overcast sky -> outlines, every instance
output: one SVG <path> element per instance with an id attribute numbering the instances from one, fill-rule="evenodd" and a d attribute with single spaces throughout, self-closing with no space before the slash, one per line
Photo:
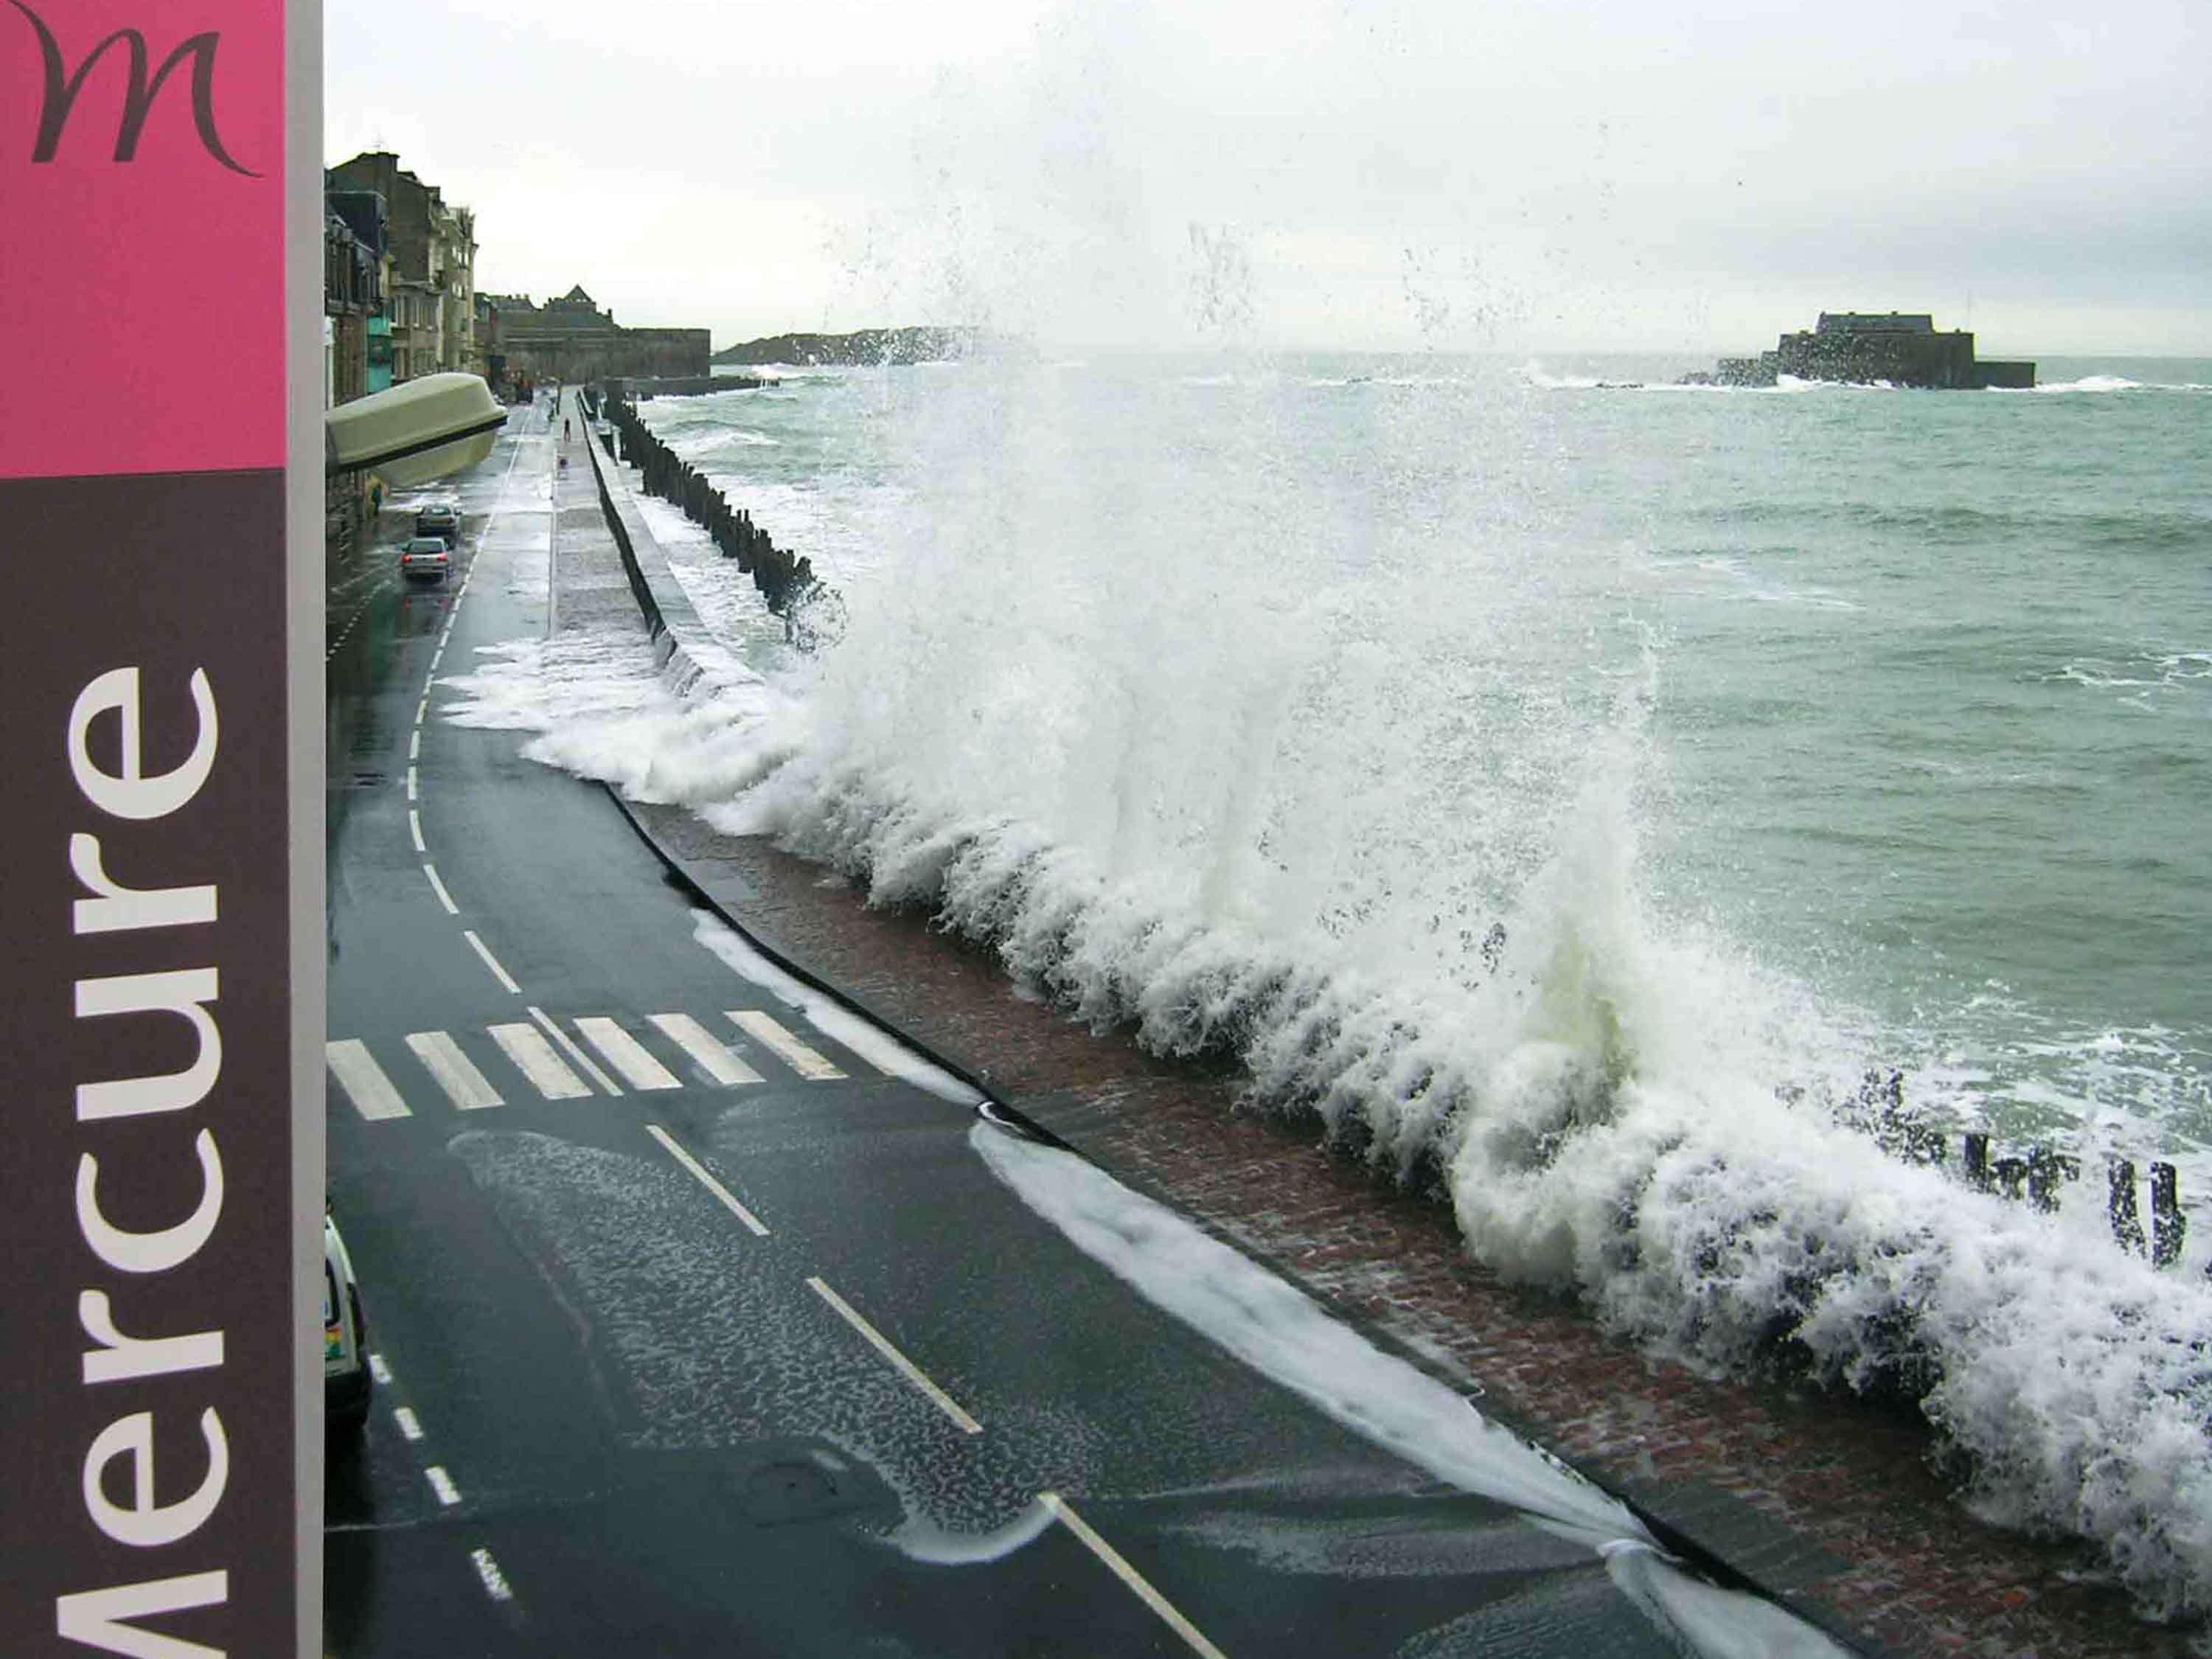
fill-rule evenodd
<path id="1" fill-rule="evenodd" d="M 326 8 L 326 159 L 380 147 L 477 215 L 479 288 L 544 296 L 580 283 L 627 324 L 710 326 L 717 346 L 765 333 L 915 321 L 981 322 L 1069 344 L 1234 343 L 1516 350 L 1753 350 L 1824 308 L 1934 310 L 1940 326 L 1973 326 L 1984 355 L 2212 350 L 2212 0 L 1874 0 L 1831 6 L 1729 0 L 1121 0 L 1078 5 L 1003 0 L 647 0 L 629 6 L 569 0 L 333 0 Z"/>

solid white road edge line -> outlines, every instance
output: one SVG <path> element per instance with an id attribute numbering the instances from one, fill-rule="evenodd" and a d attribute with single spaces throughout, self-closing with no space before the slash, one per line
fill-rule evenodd
<path id="1" fill-rule="evenodd" d="M 1225 1656 L 1137 1571 L 1120 1553 L 1074 1511 L 1056 1492 L 1040 1492 L 1040 1500 L 1114 1573 L 1195 1652 L 1212 1659 L 1225 1659 Z"/>
<path id="2" fill-rule="evenodd" d="M 810 1277 L 805 1282 L 907 1379 L 928 1396 L 964 1433 L 981 1433 L 983 1426 L 965 1411 L 818 1277 Z"/>
<path id="3" fill-rule="evenodd" d="M 441 1465 L 430 1465 L 425 1470 L 425 1476 L 442 1505 L 450 1507 L 459 1503 L 461 1495 L 447 1471 Z"/>
<path id="4" fill-rule="evenodd" d="M 422 865 L 422 868 L 443 907 L 449 915 L 459 915 L 459 909 L 436 872 L 434 864 L 426 860 Z"/>
<path id="5" fill-rule="evenodd" d="M 663 1148 L 741 1221 L 757 1237 L 769 1237 L 769 1231 L 720 1182 L 658 1125 L 650 1123 L 644 1126 Z"/>
<path id="6" fill-rule="evenodd" d="M 471 1552 L 471 1559 L 488 1595 L 495 1601 L 508 1602 L 514 1599 L 514 1591 L 488 1548 L 480 1547 Z"/>
<path id="7" fill-rule="evenodd" d="M 625 1092 L 610 1076 L 595 1063 L 569 1036 L 539 1007 L 530 1005 L 527 1011 L 532 1019 L 552 1037 L 603 1091 L 611 1096 L 621 1096 Z"/>
<path id="8" fill-rule="evenodd" d="M 500 964 L 473 930 L 464 930 L 464 936 L 495 976 L 510 994 L 520 994 L 520 987 Z"/>

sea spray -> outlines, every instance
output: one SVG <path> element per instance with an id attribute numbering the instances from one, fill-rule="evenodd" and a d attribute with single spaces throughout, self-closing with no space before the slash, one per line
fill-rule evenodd
<path id="1" fill-rule="evenodd" d="M 732 710 L 716 742 L 687 753 L 700 705 L 665 708 L 670 756 L 642 772 L 616 749 L 656 743 L 653 719 L 629 717 L 617 744 L 568 731 L 548 757 L 696 804 L 721 828 L 767 834 L 1000 952 L 1011 973 L 1093 1024 L 1127 1023 L 1155 1050 L 1239 1056 L 1257 1102 L 1310 1120 L 1392 1175 L 1441 1188 L 1475 1254 L 1511 1277 L 1577 1291 L 1610 1328 L 1712 1370 L 1791 1367 L 1841 1387 L 1917 1398 L 1980 1510 L 2014 1525 L 2087 1537 L 2154 1610 L 2212 1607 L 2205 1424 L 2212 1310 L 2197 1275 L 2160 1274 L 2113 1249 L 2094 1194 L 2045 1217 L 1899 1163 L 1838 1121 L 1865 1067 L 1913 1059 L 1881 1045 L 1880 1025 L 1776 966 L 1656 872 L 1670 757 L 1643 713 L 1680 670 L 1633 616 L 1640 555 L 1546 528 L 1565 471 L 1495 477 L 1486 444 L 1541 447 L 1546 434 L 1492 422 L 1455 387 L 1407 389 L 1426 405 L 1369 409 L 1370 450 L 1395 457 L 1387 486 L 1297 453 L 1301 434 L 1261 422 L 1206 436 L 1212 453 L 1154 453 L 1146 433 L 1191 429 L 1173 399 L 1249 398 L 1239 386 L 1109 387 L 1121 406 L 1082 456 L 1050 389 L 1018 392 L 1019 420 L 967 376 L 986 408 L 936 410 L 901 471 L 911 494 L 887 532 L 897 579 L 859 590 L 846 642 L 769 705 Z M 1449 464 L 1425 422 L 1460 421 Z"/>

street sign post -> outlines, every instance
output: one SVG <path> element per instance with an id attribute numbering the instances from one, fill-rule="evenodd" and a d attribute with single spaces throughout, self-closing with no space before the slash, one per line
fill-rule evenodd
<path id="1" fill-rule="evenodd" d="M 1 732 L 10 800 L 0 820 L 0 1062 L 8 1122 L 0 1142 L 0 1336 L 7 1357 L 8 1410 L 0 1415 L 0 1653 L 187 1658 L 319 1651 L 322 903 L 320 6 L 311 0 L 0 0 L 0 548 L 9 584 L 0 622 Z"/>

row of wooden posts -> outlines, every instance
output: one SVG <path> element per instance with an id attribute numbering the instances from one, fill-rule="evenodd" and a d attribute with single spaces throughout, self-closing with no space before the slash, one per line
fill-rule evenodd
<path id="1" fill-rule="evenodd" d="M 2164 1268 L 2182 1260 L 2188 1221 L 2180 1204 L 2177 1167 L 2169 1161 L 2154 1161 L 2148 1164 L 2150 1223 L 2148 1232 L 2143 1225 L 2137 1164 L 2131 1159 L 2113 1155 L 2107 1162 L 2107 1214 L 2115 1238 L 2124 1249 Z M 1965 1185 L 2054 1212 L 2059 1206 L 2058 1185 L 2081 1178 L 2080 1158 L 2042 1146 L 1992 1158 L 1991 1137 L 1985 1132 L 1968 1132 L 1960 1136 L 1959 1174 Z M 1902 1074 L 1893 1073 L 1886 1079 L 1870 1073 L 1856 1097 L 1855 1116 L 1868 1121 L 1880 1144 L 1908 1162 L 1942 1166 L 1948 1164 L 1948 1142 L 1945 1133 L 1912 1119 L 1903 1109 Z"/>
<path id="2" fill-rule="evenodd" d="M 820 586 L 807 559 L 780 548 L 744 511 L 734 509 L 699 470 L 679 459 L 646 427 L 626 399 L 611 395 L 602 401 L 601 410 L 621 436 L 619 455 L 610 435 L 605 441 L 609 454 L 638 467 L 647 491 L 676 505 L 708 532 L 724 556 L 732 558 L 750 575 L 772 612 L 785 617 L 795 603 L 816 592 Z"/>

